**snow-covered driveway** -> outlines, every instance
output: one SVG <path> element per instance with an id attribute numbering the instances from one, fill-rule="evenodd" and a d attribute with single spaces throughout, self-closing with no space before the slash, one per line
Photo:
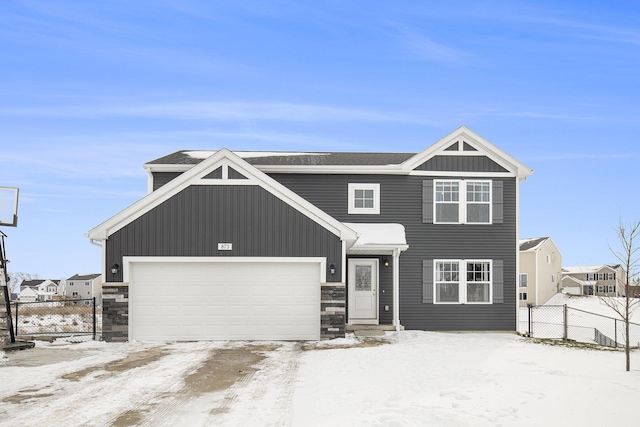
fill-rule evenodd
<path id="1" fill-rule="evenodd" d="M 454 334 L 407 331 L 387 334 L 382 344 L 353 338 L 319 343 L 243 342 L 205 342 L 154 344 L 136 342 L 128 343 L 39 344 L 35 349 L 7 354 L 0 362 L 0 420 L 14 426 L 68 425 L 73 426 L 391 426 L 592 426 L 613 425 L 617 427 L 638 426 L 637 403 L 640 399 L 640 353 L 634 352 L 631 372 L 624 372 L 624 355 L 620 352 L 536 344 L 512 334 Z"/>

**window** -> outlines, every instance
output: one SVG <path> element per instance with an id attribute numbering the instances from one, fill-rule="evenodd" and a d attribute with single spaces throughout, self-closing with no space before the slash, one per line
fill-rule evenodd
<path id="1" fill-rule="evenodd" d="M 487 224 L 491 223 L 491 181 L 438 180 L 434 180 L 434 223 L 445 223 L 458 224 L 462 223 L 483 224 Z"/>
<path id="2" fill-rule="evenodd" d="M 90 282 L 85 282 L 85 286 L 90 286 Z"/>
<path id="3" fill-rule="evenodd" d="M 72 287 L 74 286 L 74 282 L 69 282 L 69 286 Z"/>
<path id="4" fill-rule="evenodd" d="M 435 260 L 434 303 L 452 303 L 456 304 L 463 303 L 491 303 L 491 289 L 492 285 L 491 276 L 491 261 L 483 260 Z"/>
<path id="5" fill-rule="evenodd" d="M 615 273 L 608 273 L 607 276 L 607 280 L 615 280 Z"/>
<path id="6" fill-rule="evenodd" d="M 605 273 L 598 273 L 597 277 L 599 278 L 596 280 L 604 280 L 605 275 L 603 274 Z"/>
<path id="7" fill-rule="evenodd" d="M 72 296 L 75 296 L 73 297 L 78 296 L 78 292 L 72 292 Z"/>
<path id="8" fill-rule="evenodd" d="M 527 287 L 528 283 L 528 274 L 526 273 L 521 273 L 520 275 L 519 286 L 522 287 Z"/>
<path id="9" fill-rule="evenodd" d="M 598 285 L 597 288 L 597 292 L 600 293 L 604 292 L 604 286 L 602 285 Z"/>
<path id="10" fill-rule="evenodd" d="M 596 276 L 595 273 L 588 273 L 587 276 L 587 280 L 594 281 L 592 280 L 596 280 Z"/>
<path id="11" fill-rule="evenodd" d="M 613 285 L 608 285 L 607 288 L 607 292 L 610 293 L 615 293 L 615 286 Z"/>
<path id="12" fill-rule="evenodd" d="M 349 214 L 380 214 L 380 184 L 372 184 L 350 183 L 348 185 L 348 204 L 349 202 L 348 211 Z"/>
<path id="13" fill-rule="evenodd" d="M 547 264 L 550 264 L 551 262 L 551 255 L 547 255 L 546 257 L 547 261 Z"/>
<path id="14" fill-rule="evenodd" d="M 528 294 L 525 292 L 520 292 L 519 295 L 519 300 L 522 301 L 526 301 L 528 298 Z"/>
<path id="15" fill-rule="evenodd" d="M 556 280 L 556 276 L 557 275 L 553 274 L 551 276 L 551 281 L 553 284 Z"/>

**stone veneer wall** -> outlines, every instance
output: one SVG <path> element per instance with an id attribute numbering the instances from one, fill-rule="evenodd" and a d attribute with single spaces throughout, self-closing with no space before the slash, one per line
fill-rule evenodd
<path id="1" fill-rule="evenodd" d="M 340 283 L 321 284 L 321 325 L 320 338 L 324 339 L 345 338 L 346 309 L 346 288 L 344 284 Z"/>
<path id="2" fill-rule="evenodd" d="M 109 342 L 123 342 L 128 341 L 128 325 L 129 313 L 128 300 L 129 288 L 128 283 L 103 283 L 102 288 L 102 340 Z"/>

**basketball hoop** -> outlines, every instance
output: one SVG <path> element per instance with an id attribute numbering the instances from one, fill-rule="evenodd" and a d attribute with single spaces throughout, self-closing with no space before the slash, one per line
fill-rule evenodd
<path id="1" fill-rule="evenodd" d="M 0 187 L 0 226 L 17 227 L 17 219 L 18 197 L 19 189 L 10 187 Z"/>

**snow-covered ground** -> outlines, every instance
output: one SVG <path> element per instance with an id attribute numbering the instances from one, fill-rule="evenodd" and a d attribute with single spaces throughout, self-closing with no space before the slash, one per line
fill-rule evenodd
<path id="1" fill-rule="evenodd" d="M 38 344 L 36 348 L 45 357 L 44 362 L 27 367 L 30 350 L 5 354 L 0 361 L 0 419 L 14 426 L 76 425 L 81 426 L 123 425 L 254 426 L 586 426 L 637 426 L 640 421 L 637 408 L 640 394 L 640 351 L 632 354 L 632 372 L 624 372 L 624 353 L 617 351 L 591 350 L 535 343 L 513 334 L 478 333 L 466 334 L 405 331 L 387 333 L 384 345 L 362 347 L 359 339 L 352 337 L 320 343 L 307 350 L 298 343 L 242 343 L 212 342 L 155 344 L 94 342 L 75 344 Z M 214 391 L 201 389 L 199 394 L 184 398 L 184 384 L 195 371 L 204 377 L 218 375 L 213 364 L 218 353 L 243 346 L 260 350 L 265 357 L 255 365 L 258 371 L 227 388 Z M 130 364 L 127 369 L 108 369 L 117 361 L 128 357 Z"/>

